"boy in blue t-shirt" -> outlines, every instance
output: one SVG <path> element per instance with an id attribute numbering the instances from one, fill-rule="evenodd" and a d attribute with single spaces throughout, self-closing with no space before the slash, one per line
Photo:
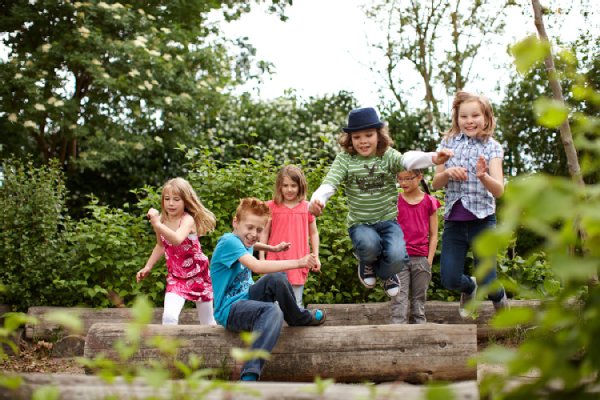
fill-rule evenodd
<path id="1" fill-rule="evenodd" d="M 219 240 L 212 256 L 210 270 L 214 294 L 214 314 L 216 321 L 227 329 L 235 332 L 246 331 L 256 332 L 260 335 L 250 348 L 271 352 L 279 337 L 284 319 L 289 326 L 322 325 L 327 317 L 322 309 L 311 311 L 298 307 L 292 288 L 287 279 L 286 275 L 278 272 L 303 267 L 316 268 L 316 257 L 310 254 L 298 260 L 258 260 L 253 255 L 253 250 L 264 251 L 283 251 L 289 248 L 289 243 L 283 242 L 275 247 L 257 242 L 270 216 L 270 210 L 266 203 L 254 198 L 246 198 L 241 200 L 233 220 L 233 232 L 224 234 Z M 241 371 L 241 380 L 258 380 L 264 365 L 264 359 L 253 359 L 244 364 Z M 255 284 L 252 279 L 252 273 L 265 274 Z"/>

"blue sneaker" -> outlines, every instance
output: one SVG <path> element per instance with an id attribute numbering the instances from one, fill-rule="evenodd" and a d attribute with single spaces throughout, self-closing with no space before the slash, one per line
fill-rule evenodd
<path id="1" fill-rule="evenodd" d="M 394 274 L 386 280 L 383 284 L 383 287 L 386 294 L 390 297 L 394 297 L 399 293 L 400 289 L 400 282 L 396 274 Z"/>
<path id="2" fill-rule="evenodd" d="M 314 326 L 322 325 L 326 320 L 326 314 L 325 310 L 320 309 L 316 309 L 311 311 L 313 318 L 309 325 Z"/>
<path id="3" fill-rule="evenodd" d="M 369 265 L 362 265 L 359 260 L 358 269 L 358 275 L 359 279 L 363 285 L 367 288 L 373 288 L 376 283 L 376 276 L 373 267 Z"/>

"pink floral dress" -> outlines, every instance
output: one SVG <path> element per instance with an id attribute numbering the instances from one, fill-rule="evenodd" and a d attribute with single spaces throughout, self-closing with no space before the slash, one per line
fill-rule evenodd
<path id="1" fill-rule="evenodd" d="M 213 300 L 213 291 L 212 284 L 209 272 L 209 260 L 207 256 L 203 254 L 198 238 L 197 234 L 193 233 L 188 235 L 180 245 L 173 245 L 161 235 L 161 240 L 165 250 L 165 256 L 167 267 L 167 283 L 166 292 L 172 292 L 188 300 L 196 302 L 200 301 L 205 302 Z"/>

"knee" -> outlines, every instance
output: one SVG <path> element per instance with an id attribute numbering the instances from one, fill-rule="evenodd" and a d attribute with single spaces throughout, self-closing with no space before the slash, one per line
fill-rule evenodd
<path id="1" fill-rule="evenodd" d="M 283 325 L 284 318 L 283 313 L 278 304 L 274 303 L 268 303 L 263 312 L 265 316 L 272 324 L 277 325 Z"/>

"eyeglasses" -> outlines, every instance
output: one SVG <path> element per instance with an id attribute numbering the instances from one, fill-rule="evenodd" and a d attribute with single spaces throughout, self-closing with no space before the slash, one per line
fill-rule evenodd
<path id="1" fill-rule="evenodd" d="M 406 181 L 410 181 L 418 177 L 418 175 L 413 175 L 412 177 L 402 178 L 399 177 L 398 180 L 400 182 Z"/>

